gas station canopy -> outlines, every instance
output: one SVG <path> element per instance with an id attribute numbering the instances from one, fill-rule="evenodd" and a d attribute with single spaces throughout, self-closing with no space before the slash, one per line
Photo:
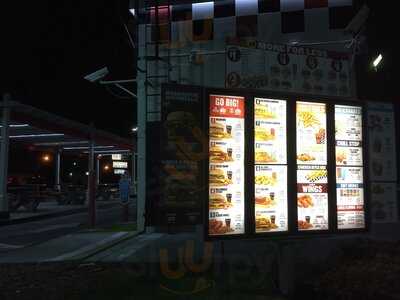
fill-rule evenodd
<path id="1" fill-rule="evenodd" d="M 124 139 L 118 136 L 75 121 L 70 120 L 25 104 L 13 101 L 7 101 L 6 105 L 10 108 L 9 127 L 9 137 L 11 143 L 16 142 L 22 143 L 33 147 L 38 150 L 58 150 L 72 152 L 87 153 L 90 145 L 90 141 L 94 141 L 94 149 L 96 154 L 135 152 L 136 146 L 133 140 Z M 3 109 L 5 103 L 0 101 L 0 108 Z M 2 119 L 0 124 L 4 124 Z"/>

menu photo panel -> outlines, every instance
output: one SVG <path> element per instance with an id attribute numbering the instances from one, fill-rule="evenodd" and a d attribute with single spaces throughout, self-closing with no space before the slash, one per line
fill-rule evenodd
<path id="1" fill-rule="evenodd" d="M 209 203 L 208 215 L 209 229 L 208 235 L 213 236 L 245 234 L 245 198 L 244 187 L 245 175 L 244 171 L 245 139 L 245 97 L 218 95 L 210 95 L 209 99 Z"/>
<path id="2" fill-rule="evenodd" d="M 335 105 L 335 122 L 336 166 L 337 221 L 338 229 L 361 229 L 365 228 L 364 184 L 363 171 L 363 147 L 362 124 L 362 107 L 357 106 Z"/>
<path id="3" fill-rule="evenodd" d="M 288 230 L 288 217 L 287 194 L 287 166 L 263 165 L 255 165 L 255 215 L 256 233 L 271 232 L 280 232 Z"/>
<path id="4" fill-rule="evenodd" d="M 299 231 L 329 230 L 328 183 L 327 158 L 327 140 L 326 136 L 327 124 L 326 104 L 322 103 L 306 102 L 297 101 L 296 106 L 296 148 L 297 170 L 297 226 Z"/>
<path id="5" fill-rule="evenodd" d="M 287 166 L 287 122 L 286 118 L 287 110 L 287 103 L 283 100 L 259 98 L 254 98 L 254 145 L 255 167 L 254 172 L 255 176 L 254 181 L 255 185 L 254 190 L 255 226 L 256 233 L 279 232 L 288 231 L 288 227 Z"/>

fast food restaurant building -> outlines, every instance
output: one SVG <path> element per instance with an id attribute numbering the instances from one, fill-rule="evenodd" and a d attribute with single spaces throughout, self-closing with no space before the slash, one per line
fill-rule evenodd
<path id="1" fill-rule="evenodd" d="M 138 21 L 138 227 L 164 229 L 204 224 L 207 237 L 314 231 L 332 232 L 366 230 L 372 220 L 373 224 L 397 222 L 397 177 L 394 135 L 394 116 L 392 103 L 357 102 L 353 33 L 344 30 L 359 9 L 351 0 L 310 0 L 292 1 L 278 0 L 160 1 L 131 1 L 131 10 Z"/>

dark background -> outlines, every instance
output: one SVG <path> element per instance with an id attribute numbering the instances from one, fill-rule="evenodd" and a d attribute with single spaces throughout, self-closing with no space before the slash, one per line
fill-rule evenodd
<path id="1" fill-rule="evenodd" d="M 11 91 L 19 100 L 85 123 L 94 121 L 97 127 L 128 137 L 132 127 L 136 122 L 136 117 L 134 101 L 116 98 L 104 87 L 86 81 L 82 77 L 106 66 L 112 71 L 109 79 L 126 79 L 135 77 L 135 54 L 122 23 L 126 23 L 134 35 L 133 19 L 128 12 L 128 1 L 87 0 L 83 1 L 14 1 L 13 7 L 4 11 L 2 48 L 6 50 L 3 59 L 1 71 L 3 78 L 0 86 L 2 91 Z M 395 99 L 397 95 L 397 73 L 400 66 L 398 54 L 400 50 L 397 25 L 398 12 L 396 1 L 355 0 L 358 8 L 364 1 L 370 6 L 371 10 L 367 28 L 368 46 L 364 45 L 362 55 L 358 58 L 357 71 L 359 75 L 359 98 L 379 99 Z M 377 73 L 371 69 L 371 61 L 379 53 L 383 53 L 384 60 Z M 129 88 L 135 88 L 133 84 Z"/>
<path id="2" fill-rule="evenodd" d="M 12 13 L 6 16 L 3 28 L 5 38 L 1 43 L 6 49 L 2 71 L 4 78 L 1 84 L 2 91 L 10 91 L 15 99 L 87 124 L 93 121 L 96 127 L 108 130 L 125 137 L 130 137 L 132 125 L 136 124 L 135 102 L 131 99 L 120 99 L 115 97 L 102 86 L 86 81 L 83 77 L 107 65 L 111 72 L 109 79 L 130 79 L 134 77 L 134 51 L 129 43 L 127 34 L 123 26 L 123 21 L 131 27 L 132 20 L 129 16 L 127 1 L 86 0 L 84 1 L 13 1 L 15 5 L 8 10 Z"/>
<path id="3" fill-rule="evenodd" d="M 112 94 L 120 92 L 114 89 L 110 91 L 103 86 L 85 81 L 83 77 L 105 66 L 109 68 L 111 73 L 107 80 L 135 78 L 135 51 L 129 43 L 128 36 L 123 26 L 124 22 L 134 35 L 133 17 L 128 13 L 128 1 L 93 0 L 77 1 L 42 1 L 14 1 L 6 7 L 1 9 L 1 44 L 0 67 L 1 73 L 0 92 L 11 92 L 14 99 L 87 124 L 93 121 L 97 128 L 104 129 L 127 138 L 132 138 L 131 128 L 136 124 L 136 108 L 134 99 L 121 99 Z M 371 100 L 397 100 L 398 73 L 400 69 L 398 28 L 397 24 L 398 14 L 396 1 L 356 0 L 358 8 L 364 1 L 370 6 L 371 10 L 367 28 L 368 45 L 364 44 L 360 55 L 357 60 L 358 88 L 359 98 Z M 384 59 L 377 72 L 371 68 L 371 62 L 379 53 L 383 53 Z M 14 157 L 24 157 L 14 150 Z M 125 86 L 135 91 L 135 85 Z M 31 165 L 28 160 L 23 165 Z"/>

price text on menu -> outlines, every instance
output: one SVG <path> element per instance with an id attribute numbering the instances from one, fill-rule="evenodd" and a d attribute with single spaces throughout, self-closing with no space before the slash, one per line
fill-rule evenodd
<path id="1" fill-rule="evenodd" d="M 245 206 L 244 201 L 244 162 L 245 124 L 244 120 L 245 112 L 245 104 L 244 97 L 217 95 L 210 95 L 209 118 L 209 229 L 208 234 L 211 236 L 244 234 L 245 230 L 244 210 Z"/>

